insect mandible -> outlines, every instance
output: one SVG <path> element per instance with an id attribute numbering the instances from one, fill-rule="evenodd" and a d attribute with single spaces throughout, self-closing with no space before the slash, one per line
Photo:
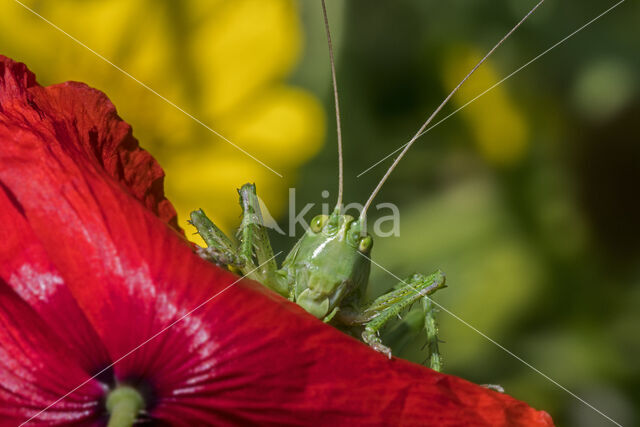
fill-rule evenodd
<path id="1" fill-rule="evenodd" d="M 391 349 L 382 343 L 379 332 L 385 324 L 415 303 L 420 302 L 423 313 L 421 325 L 426 331 L 430 365 L 435 370 L 441 370 L 441 359 L 438 349 L 438 333 L 435 318 L 435 306 L 428 296 L 445 287 L 445 274 L 439 270 L 429 275 L 415 274 L 394 286 L 391 290 L 369 303 L 365 302 L 371 264 L 370 256 L 374 240 L 366 231 L 366 213 L 373 200 L 399 162 L 436 116 L 463 84 L 489 57 L 545 0 L 538 2 L 470 71 L 434 111 L 396 158 L 384 175 L 365 204 L 358 219 L 345 214 L 343 203 L 343 166 L 340 115 L 335 64 L 325 1 L 321 1 L 329 52 L 336 114 L 339 161 L 339 187 L 337 204 L 331 215 L 318 215 L 311 221 L 310 226 L 278 267 L 263 221 L 255 184 L 245 184 L 238 190 L 242 209 L 242 221 L 237 233 L 237 242 L 224 234 L 200 209 L 191 213 L 190 221 L 208 246 L 197 250 L 202 257 L 222 266 L 235 268 L 244 275 L 259 282 L 301 306 L 312 315 L 345 331 L 353 332 L 374 349 L 391 357 Z"/>

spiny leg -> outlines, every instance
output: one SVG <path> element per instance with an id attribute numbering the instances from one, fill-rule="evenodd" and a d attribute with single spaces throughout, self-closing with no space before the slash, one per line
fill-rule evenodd
<path id="1" fill-rule="evenodd" d="M 396 289 L 377 298 L 362 314 L 363 318 L 367 319 L 362 337 L 364 341 L 376 350 L 391 357 L 391 349 L 383 344 L 379 336 L 380 329 L 391 319 L 420 299 L 428 300 L 427 296 L 444 287 L 445 287 L 445 275 L 440 271 L 427 276 L 416 274 L 396 286 Z M 432 307 L 426 306 L 425 328 L 430 339 L 435 339 L 437 344 L 437 330 L 433 328 L 435 324 Z M 439 355 L 431 359 L 436 363 L 431 367 L 439 369 Z M 437 350 L 437 346 L 430 345 L 430 350 Z"/>
<path id="2" fill-rule="evenodd" d="M 191 212 L 189 222 L 197 229 L 197 233 L 201 236 L 207 245 L 205 248 L 198 247 L 197 251 L 200 256 L 205 259 L 225 267 L 233 266 L 241 269 L 245 266 L 245 262 L 241 259 L 237 252 L 236 246 L 206 215 L 202 209 Z"/>
<path id="3" fill-rule="evenodd" d="M 240 241 L 239 255 L 247 265 L 258 266 L 256 270 L 247 275 L 284 296 L 289 297 L 291 287 L 285 273 L 278 269 L 266 228 L 264 225 L 255 186 L 254 184 L 245 184 L 238 191 L 243 213 L 241 225 L 237 234 Z M 254 265 L 254 255 L 256 261 Z"/>
<path id="4" fill-rule="evenodd" d="M 242 273 L 285 296 L 289 297 L 289 286 L 285 273 L 277 269 L 277 265 L 273 253 L 263 222 L 255 187 L 253 184 L 246 184 L 238 190 L 243 213 L 242 223 L 238 231 L 239 247 L 228 237 L 209 219 L 201 209 L 191 213 L 191 224 L 195 226 L 201 236 L 208 246 L 207 248 L 198 248 L 198 255 L 219 265 L 237 267 Z"/>
<path id="5" fill-rule="evenodd" d="M 442 367 L 442 362 L 438 346 L 439 341 L 438 334 L 438 329 L 435 315 L 437 310 L 433 301 L 428 297 L 422 297 L 422 308 L 424 312 L 424 326 L 427 336 L 427 346 L 429 354 L 430 368 L 436 371 L 440 372 Z"/>
<path id="6" fill-rule="evenodd" d="M 425 315 L 421 306 L 416 309 L 409 308 L 405 314 L 401 314 L 401 318 L 391 326 L 391 325 L 386 326 L 384 333 L 381 332 L 384 344 L 393 349 L 395 353 L 401 352 L 407 347 L 412 345 L 416 340 L 421 339 L 424 332 L 425 322 Z M 421 348 L 426 350 L 428 342 Z M 427 352 L 427 362 L 429 358 L 429 353 Z"/>
<path id="7" fill-rule="evenodd" d="M 425 344 L 422 348 L 427 350 L 427 358 L 423 363 L 429 361 L 429 366 L 436 371 L 440 371 L 442 364 L 441 358 L 438 347 L 439 343 L 436 319 L 436 313 L 438 312 L 432 299 L 424 296 L 421 300 L 421 306 L 417 309 L 411 310 L 401 317 L 401 321 L 397 323 L 384 334 L 385 341 L 388 342 L 393 349 L 400 350 L 416 339 L 422 331 L 426 331 L 427 340 Z"/>

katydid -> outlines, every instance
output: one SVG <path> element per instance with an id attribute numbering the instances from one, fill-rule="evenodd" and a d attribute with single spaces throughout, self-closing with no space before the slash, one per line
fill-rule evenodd
<path id="1" fill-rule="evenodd" d="M 334 211 L 329 215 L 318 215 L 311 221 L 310 226 L 291 250 L 279 268 L 273 256 L 273 251 L 263 222 L 255 185 L 246 183 L 238 190 L 242 209 L 242 220 L 237 235 L 237 243 L 225 235 L 200 209 L 191 213 L 191 222 L 206 243 L 208 248 L 200 248 L 199 253 L 202 257 L 220 265 L 237 270 L 298 304 L 314 316 L 346 331 L 357 330 L 362 340 L 377 351 L 391 357 L 391 349 L 382 343 L 378 333 L 387 322 L 418 301 L 424 314 L 421 324 L 427 333 L 430 367 L 436 370 L 441 369 L 441 360 L 438 350 L 438 333 L 435 320 L 435 310 L 429 295 L 445 287 L 445 274 L 439 270 L 429 275 L 414 274 L 368 304 L 365 300 L 371 265 L 370 256 L 374 240 L 366 231 L 366 213 L 373 200 L 396 166 L 438 113 L 471 75 L 545 0 L 538 2 L 471 70 L 435 110 L 397 157 L 371 194 L 358 218 L 345 214 L 343 204 L 343 174 L 342 141 L 337 83 L 331 38 L 325 2 L 321 1 L 329 52 L 337 124 L 339 184 L 338 198 Z"/>

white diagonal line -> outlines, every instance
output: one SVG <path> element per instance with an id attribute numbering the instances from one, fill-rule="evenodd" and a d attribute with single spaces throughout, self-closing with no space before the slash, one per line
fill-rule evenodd
<path id="1" fill-rule="evenodd" d="M 592 405 L 535 367 L 514 353 L 467 322 L 431 298 L 425 295 L 432 303 L 483 337 L 510 355 L 518 360 L 534 371 L 590 408 L 613 423 L 621 427 L 621 424 L 614 420 Z M 381 269 L 405 285 L 412 289 L 417 293 L 421 293 L 419 291 L 396 275 L 367 256 L 358 251 L 358 253 L 367 259 Z"/>
<path id="2" fill-rule="evenodd" d="M 175 325 L 183 320 L 227 290 L 258 269 L 278 256 L 283 251 L 280 251 L 263 263 L 241 277 L 217 293 L 200 304 L 190 311 L 167 326 L 137 346 L 97 373 L 58 399 L 54 402 L 37 413 L 19 425 L 20 427 L 28 423 L 76 391 L 80 388 L 100 375 L 157 337 L 162 334 Z"/>
<path id="3" fill-rule="evenodd" d="M 242 148 L 220 133 L 215 130 L 161 94 L 106 58 L 67 32 L 20 1 L 18 0 L 12 0 L 24 8 L 38 17 L 60 32 L 62 33 L 81 46 L 88 50 L 96 56 L 116 69 L 158 97 L 214 134 L 263 166 L 275 174 L 282 178 L 284 176 Z"/>
<path id="4" fill-rule="evenodd" d="M 419 137 L 423 136 L 428 132 L 454 115 L 484 95 L 509 79 L 519 72 L 569 39 L 623 3 L 626 0 L 621 0 L 609 8 L 553 45 L 511 73 L 469 101 L 421 133 Z M 357 175 L 358 178 L 377 166 L 401 150 L 409 144 L 407 142 L 374 164 Z"/>

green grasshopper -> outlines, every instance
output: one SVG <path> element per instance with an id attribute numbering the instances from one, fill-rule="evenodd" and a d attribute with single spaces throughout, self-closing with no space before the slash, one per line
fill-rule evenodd
<path id="1" fill-rule="evenodd" d="M 206 243 L 208 248 L 199 248 L 198 252 L 202 257 L 222 266 L 233 269 L 259 282 L 299 305 L 315 317 L 349 332 L 356 331 L 365 343 L 391 358 L 391 349 L 383 344 L 379 336 L 380 328 L 419 300 L 424 314 L 421 324 L 427 334 L 430 368 L 441 370 L 441 359 L 438 349 L 438 332 L 435 319 L 435 306 L 428 296 L 445 287 L 445 274 L 439 270 L 429 275 L 414 274 L 371 302 L 365 303 L 371 265 L 370 256 L 374 239 L 366 232 L 366 212 L 382 186 L 402 158 L 438 113 L 464 83 L 475 71 L 545 0 L 542 0 L 483 57 L 436 109 L 394 161 L 370 196 L 358 218 L 345 214 L 342 201 L 343 185 L 342 143 L 337 83 L 331 39 L 325 1 L 321 0 L 330 59 L 336 115 L 339 159 L 339 188 L 337 205 L 330 215 L 318 215 L 311 222 L 309 227 L 278 268 L 262 217 L 255 185 L 246 183 L 238 190 L 242 209 L 242 221 L 237 233 L 238 243 L 227 237 L 200 209 L 191 213 L 191 223 Z"/>

